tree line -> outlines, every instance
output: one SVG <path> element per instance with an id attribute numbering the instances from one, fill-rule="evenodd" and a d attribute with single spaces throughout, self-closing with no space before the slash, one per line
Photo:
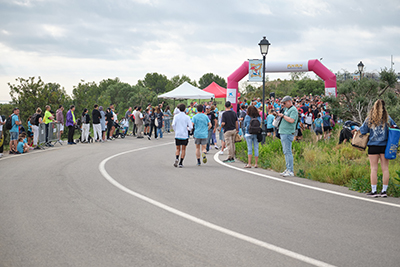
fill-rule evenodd
<path id="1" fill-rule="evenodd" d="M 67 110 L 73 103 L 76 107 L 76 113 L 80 114 L 85 107 L 91 110 L 95 103 L 106 108 L 112 103 L 121 117 L 130 106 L 147 106 L 148 104 L 157 105 L 160 101 L 157 96 L 173 89 L 186 82 L 203 89 L 213 82 L 225 88 L 227 84 L 225 79 L 212 73 L 204 74 L 198 81 L 192 80 L 186 75 L 177 75 L 169 79 L 165 75 L 157 73 L 147 73 L 143 79 L 138 81 L 136 85 L 131 85 L 122 81 L 118 78 L 102 80 L 98 83 L 81 81 L 73 88 L 71 96 L 67 94 L 64 88 L 59 83 L 46 83 L 39 77 L 17 78 L 15 83 L 9 83 L 11 100 L 10 104 L 3 104 L 1 114 L 7 116 L 12 113 L 12 108 L 16 107 L 20 108 L 20 115 L 25 125 L 27 118 L 34 113 L 37 107 L 44 109 L 45 105 L 50 105 L 54 111 L 62 104 Z M 328 102 L 333 112 L 340 118 L 344 120 L 350 119 L 361 123 L 366 117 L 371 104 L 381 97 L 386 101 L 389 114 L 400 124 L 400 111 L 399 90 L 396 91 L 397 79 L 395 72 L 385 68 L 380 73 L 380 80 L 363 78 L 359 81 L 338 79 L 338 98 L 332 98 L 325 97 L 324 101 Z M 287 95 L 296 96 L 310 95 L 323 95 L 325 90 L 324 83 L 321 79 L 313 80 L 295 73 L 289 80 L 266 81 L 266 97 L 273 91 L 278 98 Z M 262 85 L 243 82 L 241 86 L 242 99 L 250 100 L 257 97 L 262 97 Z"/>

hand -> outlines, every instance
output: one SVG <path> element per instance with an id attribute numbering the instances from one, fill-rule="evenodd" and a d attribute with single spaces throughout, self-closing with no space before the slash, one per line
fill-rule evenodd
<path id="1" fill-rule="evenodd" d="M 276 115 L 283 118 L 284 114 L 280 113 L 276 113 L 278 114 Z"/>

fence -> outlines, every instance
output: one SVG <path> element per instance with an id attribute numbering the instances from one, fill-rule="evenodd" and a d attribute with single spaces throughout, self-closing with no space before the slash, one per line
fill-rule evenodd
<path id="1" fill-rule="evenodd" d="M 41 145 L 45 143 L 46 143 L 46 131 L 47 129 L 48 138 L 48 142 L 60 142 L 60 144 L 62 144 L 60 141 L 61 137 L 60 130 L 60 123 L 56 123 L 52 122 L 51 123 L 50 122 L 46 128 L 46 124 L 43 123 L 39 125 L 39 129 L 38 144 Z"/>

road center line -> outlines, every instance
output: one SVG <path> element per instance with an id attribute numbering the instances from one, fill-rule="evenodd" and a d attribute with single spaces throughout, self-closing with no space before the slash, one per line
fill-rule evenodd
<path id="1" fill-rule="evenodd" d="M 233 169 L 254 175 L 260 176 L 266 178 L 277 181 L 293 185 L 310 189 L 340 196 L 344 197 L 351 198 L 363 201 L 370 202 L 377 204 L 385 205 L 400 208 L 399 204 L 392 203 L 379 201 L 372 199 L 347 194 L 334 191 L 303 184 L 292 181 L 279 178 L 260 173 L 255 172 L 241 168 L 231 165 L 224 163 L 219 159 L 218 153 L 217 152 L 214 156 L 214 160 L 220 164 Z"/>
<path id="2" fill-rule="evenodd" d="M 326 267 L 332 267 L 335 266 L 300 254 L 268 243 L 259 240 L 233 231 L 220 226 L 214 224 L 178 210 L 169 206 L 159 202 L 133 191 L 125 187 L 112 178 L 107 172 L 105 168 L 105 164 L 110 160 L 125 154 L 139 151 L 154 148 L 161 146 L 168 145 L 172 144 L 174 142 L 166 143 L 154 146 L 140 148 L 119 153 L 109 157 L 105 159 L 101 162 L 99 166 L 99 170 L 106 180 L 119 189 L 129 194 L 146 202 L 162 209 L 176 215 L 198 224 L 211 229 L 230 236 L 250 243 L 267 249 L 275 252 L 292 258 L 315 266 Z"/>

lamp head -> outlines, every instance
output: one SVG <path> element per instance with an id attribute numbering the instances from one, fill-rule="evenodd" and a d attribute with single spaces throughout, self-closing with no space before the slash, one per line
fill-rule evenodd
<path id="1" fill-rule="evenodd" d="M 267 40 L 265 36 L 264 36 L 262 40 L 261 40 L 259 44 L 261 53 L 263 56 L 267 55 L 270 44 L 268 40 Z"/>
<path id="2" fill-rule="evenodd" d="M 358 66 L 358 69 L 360 73 L 363 71 L 364 65 L 361 60 L 360 63 L 356 66 Z"/>

